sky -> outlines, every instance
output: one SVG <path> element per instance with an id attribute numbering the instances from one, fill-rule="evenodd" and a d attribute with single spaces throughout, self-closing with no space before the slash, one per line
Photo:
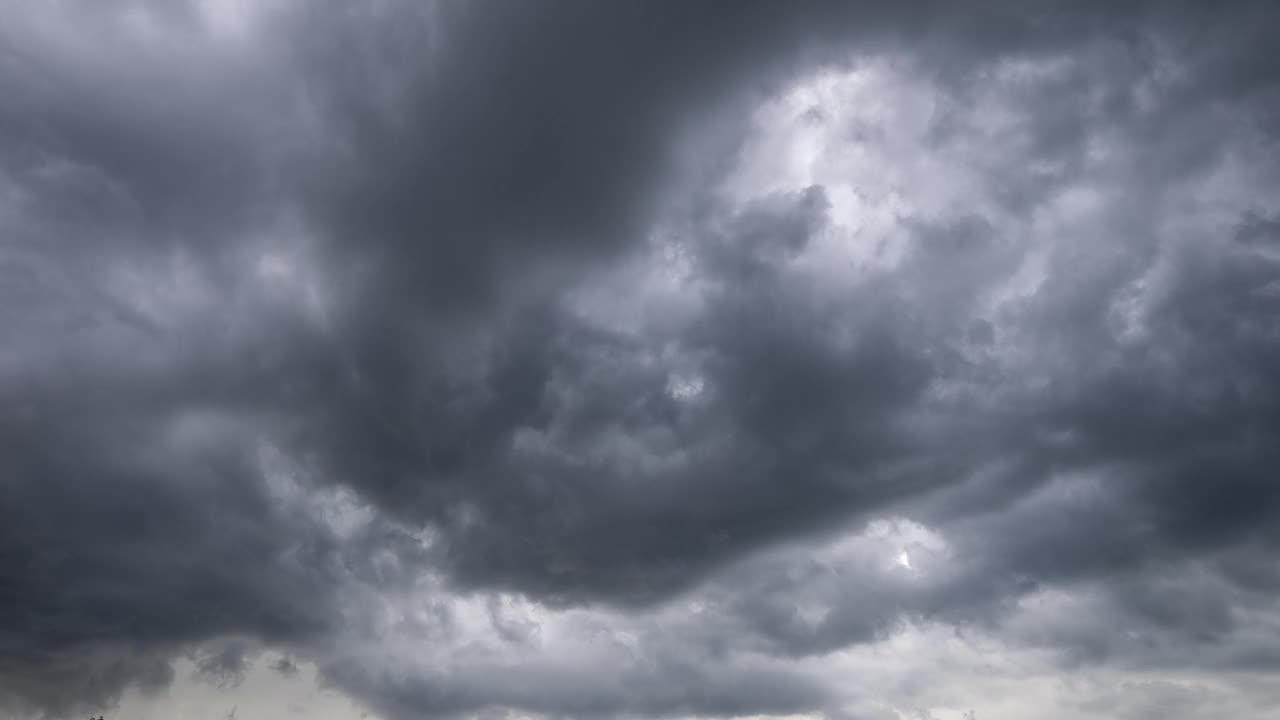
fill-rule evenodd
<path id="1" fill-rule="evenodd" d="M 0 716 L 22 720 L 466 719 L 1264 720 L 1280 709 L 1280 78 L 1275 2 L 828 1 L 422 0 L 0 0 Z"/>

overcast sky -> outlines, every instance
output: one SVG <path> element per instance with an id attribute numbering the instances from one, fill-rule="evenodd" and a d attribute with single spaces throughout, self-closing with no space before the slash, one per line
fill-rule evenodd
<path id="1" fill-rule="evenodd" d="M 0 716 L 22 720 L 498 719 L 825 718 L 832 720 L 1265 720 L 1280 706 L 1280 6 L 1273 2 L 558 1 L 0 0 Z"/>

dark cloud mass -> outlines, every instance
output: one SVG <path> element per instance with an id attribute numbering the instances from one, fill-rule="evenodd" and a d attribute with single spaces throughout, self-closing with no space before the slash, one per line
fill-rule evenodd
<path id="1" fill-rule="evenodd" d="M 863 647 L 898 647 L 935 627 L 996 644 L 980 660 L 1034 652 L 1048 676 L 1077 677 L 1069 704 L 1052 705 L 1032 681 L 976 717 L 1211 717 L 1214 703 L 1254 718 L 1279 699 L 1259 681 L 1280 672 L 1280 191 L 1280 66 L 1270 40 L 1280 16 L 1273 3 L 477 2 L 113 2 L 0 4 L 0 715 L 54 719 L 115 707 L 125 694 L 163 692 L 183 666 L 220 691 L 237 692 L 267 651 L 276 682 L 297 682 L 302 667 L 386 720 L 523 712 L 547 717 L 736 716 L 818 712 L 832 718 L 908 718 L 976 707 L 942 648 L 906 668 L 864 666 L 857 683 L 833 674 Z M 1139 679 L 1102 687 L 1098 672 Z"/>

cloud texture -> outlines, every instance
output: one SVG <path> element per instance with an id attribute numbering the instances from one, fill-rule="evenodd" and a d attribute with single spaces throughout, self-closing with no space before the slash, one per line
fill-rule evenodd
<path id="1" fill-rule="evenodd" d="M 0 601 L 0 711 L 52 719 L 113 707 L 125 693 L 169 688 L 179 667 L 231 693 L 256 666 L 296 683 L 300 666 L 380 717 L 667 717 L 820 714 L 833 718 L 1022 717 L 1260 717 L 1280 699 L 1264 680 L 1280 670 L 1280 191 L 1280 69 L 1267 34 L 1280 17 L 1270 3 L 740 3 L 504 2 L 319 4 L 124 1 L 0 6 Z"/>

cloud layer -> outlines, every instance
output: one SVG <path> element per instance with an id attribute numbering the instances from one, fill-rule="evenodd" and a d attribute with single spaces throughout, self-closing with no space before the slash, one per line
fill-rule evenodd
<path id="1" fill-rule="evenodd" d="M 1280 73 L 1265 32 L 1279 18 L 1269 5 L 991 3 L 967 7 L 863 3 L 374 3 L 334 9 L 297 4 L 117 2 L 0 9 L 0 462 L 0 707 L 24 717 L 61 717 L 112 706 L 124 693 L 168 688 L 179 666 L 227 692 L 268 663 L 288 683 L 301 667 L 384 718 L 519 713 L 551 717 L 825 715 L 832 717 L 1027 717 L 1203 717 L 1214 706 L 1258 718 L 1275 699 L 1261 681 L 1280 665 L 1280 573 L 1273 560 L 1280 547 L 1280 331 Z M 998 700 L 973 690 L 985 665 L 1007 682 Z"/>

